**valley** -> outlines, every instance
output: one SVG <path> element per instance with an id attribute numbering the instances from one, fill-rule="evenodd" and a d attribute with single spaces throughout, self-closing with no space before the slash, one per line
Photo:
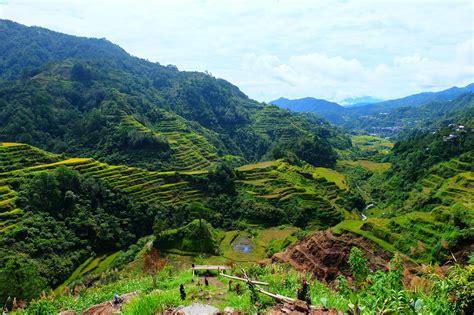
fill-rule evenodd
<path id="1" fill-rule="evenodd" d="M 314 98 L 292 100 L 281 98 L 273 105 L 253 100 L 228 81 L 213 76 L 210 72 L 179 71 L 177 67 L 134 57 L 108 40 L 72 36 L 0 19 L 0 201 L 0 297 L 4 311 L 13 314 L 97 314 L 97 310 L 111 305 L 124 314 L 177 314 L 186 307 L 214 307 L 223 312 L 285 314 L 299 309 L 300 314 L 469 314 L 474 308 L 473 282 L 474 268 L 474 100 L 472 85 L 370 104 L 344 106 Z M 223 266 L 232 279 L 211 270 L 194 273 L 193 266 Z"/>

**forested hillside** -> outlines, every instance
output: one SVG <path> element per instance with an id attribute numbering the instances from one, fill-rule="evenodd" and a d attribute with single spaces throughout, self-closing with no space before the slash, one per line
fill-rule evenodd
<path id="1" fill-rule="evenodd" d="M 36 65 L 35 70 L 13 81 L 4 81 L 0 85 L 0 140 L 28 143 L 50 151 L 97 158 L 107 162 L 120 163 L 163 170 L 177 169 L 190 170 L 207 168 L 220 157 L 230 155 L 247 162 L 258 161 L 274 147 L 305 138 L 324 146 L 330 151 L 334 148 L 348 148 L 351 142 L 339 131 L 315 116 L 292 113 L 251 100 L 236 87 L 228 82 L 204 73 L 179 71 L 173 66 L 166 67 L 130 56 L 114 45 L 107 42 L 69 36 L 38 28 L 29 28 L 3 20 L 1 33 L 5 40 L 1 42 L 7 49 L 2 50 L 2 59 L 6 60 L 20 51 L 28 56 L 16 60 L 26 65 L 5 62 L 5 71 L 16 72 L 14 67 Z M 21 44 L 27 36 L 30 42 L 25 50 Z M 61 53 L 56 49 L 58 45 L 63 47 Z"/>
<path id="2" fill-rule="evenodd" d="M 472 229 L 474 222 L 473 194 L 474 148 L 473 117 L 472 112 L 466 112 L 454 121 L 437 121 L 432 125 L 438 127 L 436 131 L 424 132 L 413 132 L 403 140 L 395 143 L 391 153 L 381 159 L 390 163 L 391 167 L 383 173 L 368 174 L 362 171 L 350 173 L 351 178 L 367 190 L 367 196 L 373 205 L 365 212 L 369 219 L 365 222 L 346 221 L 336 228 L 355 232 L 377 241 L 391 251 L 400 251 L 420 261 L 429 262 L 448 260 L 454 252 L 466 259 L 466 253 L 471 252 L 474 236 Z"/>

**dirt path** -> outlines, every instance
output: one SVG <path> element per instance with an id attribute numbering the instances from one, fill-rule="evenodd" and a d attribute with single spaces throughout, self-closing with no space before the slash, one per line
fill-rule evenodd
<path id="1" fill-rule="evenodd" d="M 176 313 L 180 315 L 212 315 L 220 311 L 219 310 L 219 309 L 213 306 L 205 304 L 195 303 L 191 305 L 186 307 L 180 308 Z"/>
<path id="2" fill-rule="evenodd" d="M 227 287 L 225 284 L 220 281 L 218 277 L 212 276 L 214 277 L 207 277 L 208 282 L 210 286 L 205 286 L 205 277 L 195 277 L 194 282 L 195 286 L 194 287 L 193 293 L 188 296 L 189 299 L 194 302 L 214 305 L 218 307 L 224 306 L 228 298 Z"/>

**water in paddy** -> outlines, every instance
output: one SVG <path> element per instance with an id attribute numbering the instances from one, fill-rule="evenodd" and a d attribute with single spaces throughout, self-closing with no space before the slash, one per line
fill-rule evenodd
<path id="1" fill-rule="evenodd" d="M 241 236 L 243 235 L 239 236 L 233 241 L 232 245 L 234 250 L 240 252 L 245 253 L 249 253 L 253 251 L 253 246 L 251 240 L 246 236 Z"/>

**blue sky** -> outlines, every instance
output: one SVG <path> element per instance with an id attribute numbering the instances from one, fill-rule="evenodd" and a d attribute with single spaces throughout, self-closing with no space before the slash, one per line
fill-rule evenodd
<path id="1" fill-rule="evenodd" d="M 333 0 L 303 0 L 283 1 L 273 0 L 231 1 L 227 0 L 165 1 L 110 1 L 0 0 L 0 17 L 28 25 L 37 25 L 73 35 L 106 38 L 121 46 L 133 55 L 166 64 L 176 64 L 180 70 L 210 71 L 213 75 L 229 80 L 250 96 L 260 101 L 270 101 L 281 96 L 295 98 L 310 96 L 337 101 L 350 97 L 369 95 L 380 98 L 389 99 L 428 90 L 436 91 L 456 85 L 463 86 L 474 81 L 474 2 L 469 0 L 412 1 L 354 0 L 339 1 Z"/>

